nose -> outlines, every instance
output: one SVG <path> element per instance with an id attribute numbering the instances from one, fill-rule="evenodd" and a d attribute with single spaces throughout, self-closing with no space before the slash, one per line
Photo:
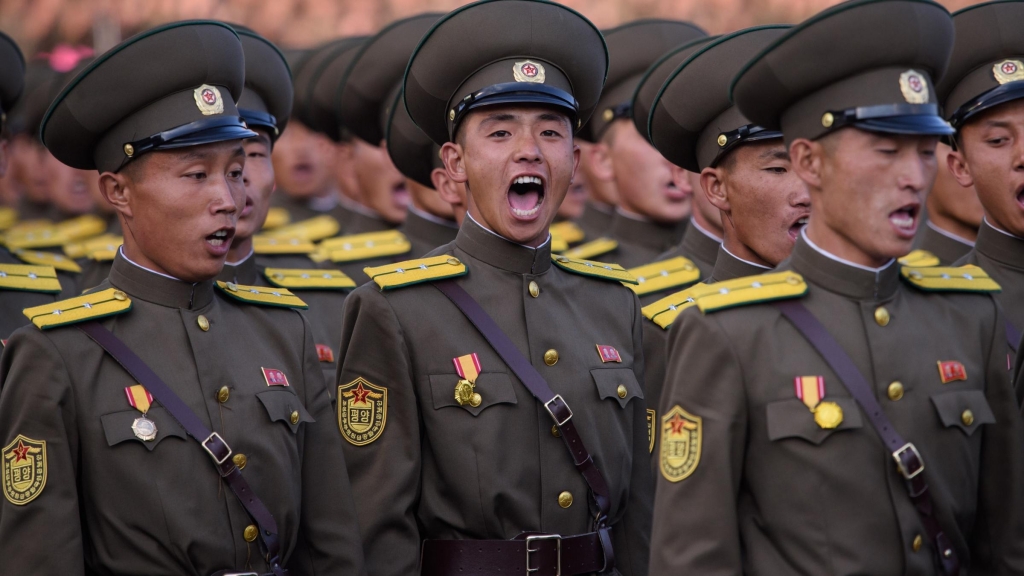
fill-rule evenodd
<path id="1" fill-rule="evenodd" d="M 210 206 L 211 211 L 216 214 L 226 214 L 230 215 L 235 214 L 244 203 L 245 193 L 244 184 L 238 181 L 233 182 L 226 177 L 219 178 L 211 178 L 211 193 L 213 196 Z"/>
<path id="2" fill-rule="evenodd" d="M 515 158 L 515 162 L 540 163 L 542 159 L 540 147 L 534 134 L 530 131 L 522 131 L 516 139 Z"/>
<path id="3" fill-rule="evenodd" d="M 1013 162 L 1013 171 L 1024 171 L 1024 138 L 1017 137 L 1019 138 L 1015 138 Z"/>
<path id="4" fill-rule="evenodd" d="M 937 163 L 934 156 L 930 157 L 926 157 L 919 153 L 915 148 L 905 163 L 900 175 L 899 184 L 900 188 L 905 188 L 915 192 L 921 192 L 929 188 L 937 173 Z"/>
<path id="5" fill-rule="evenodd" d="M 789 171 L 787 175 L 790 175 L 793 182 L 793 193 L 791 194 L 790 201 L 791 206 L 809 208 L 810 206 L 810 196 L 809 191 L 805 183 L 800 178 L 796 176 L 795 172 Z"/>

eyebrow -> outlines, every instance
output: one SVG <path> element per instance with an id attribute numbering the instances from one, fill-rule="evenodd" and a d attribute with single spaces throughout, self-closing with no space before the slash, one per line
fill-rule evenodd
<path id="1" fill-rule="evenodd" d="M 514 121 L 518 119 L 518 115 L 512 113 L 506 112 L 496 112 L 488 115 L 481 123 L 492 122 L 499 122 Z"/>
<path id="2" fill-rule="evenodd" d="M 787 150 L 783 149 L 773 148 L 764 151 L 759 155 L 761 159 L 768 159 L 789 160 L 790 158 Z"/>

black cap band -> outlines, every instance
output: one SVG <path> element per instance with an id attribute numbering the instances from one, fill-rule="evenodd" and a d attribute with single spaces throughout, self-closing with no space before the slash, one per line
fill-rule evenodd
<path id="1" fill-rule="evenodd" d="M 579 112 L 579 104 L 570 94 L 558 88 L 542 84 L 526 82 L 510 82 L 489 86 L 465 97 L 452 109 L 453 114 L 449 124 L 449 137 L 453 139 L 458 126 L 468 112 L 479 107 L 502 104 L 531 104 L 557 107 L 569 112 L 570 120 L 575 131 Z"/>
<path id="2" fill-rule="evenodd" d="M 783 138 L 782 132 L 777 130 L 769 130 L 754 124 L 748 124 L 731 131 L 720 134 L 718 141 L 719 149 L 718 153 L 709 166 L 716 167 L 722 159 L 732 150 L 742 144 L 775 139 Z"/>
<path id="3" fill-rule="evenodd" d="M 258 135 L 248 129 L 241 117 L 233 116 L 216 116 L 198 120 L 124 145 L 124 152 L 127 160 L 149 151 L 165 149 L 172 149 L 237 139 L 251 138 Z"/>
<path id="4" fill-rule="evenodd" d="M 251 127 L 255 126 L 267 129 L 273 137 L 279 136 L 279 130 L 277 126 L 277 120 L 275 116 L 267 112 L 263 112 L 255 110 L 239 108 L 238 110 L 239 114 L 246 124 Z"/>
<path id="5" fill-rule="evenodd" d="M 968 101 L 958 108 L 949 121 L 954 129 L 960 129 L 967 120 L 981 112 L 1001 104 L 1018 99 L 1024 98 L 1024 80 L 1003 84 Z"/>
<path id="6" fill-rule="evenodd" d="M 954 133 L 954 129 L 938 115 L 938 106 L 934 104 L 910 104 L 898 103 L 850 108 L 845 110 L 828 112 L 822 116 L 822 125 L 832 131 L 845 126 L 855 126 L 869 131 L 900 134 L 945 135 Z"/>

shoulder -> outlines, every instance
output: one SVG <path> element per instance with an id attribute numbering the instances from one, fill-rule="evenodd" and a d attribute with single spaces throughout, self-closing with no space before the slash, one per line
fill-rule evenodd
<path id="1" fill-rule="evenodd" d="M 629 287 L 640 296 L 686 286 L 694 283 L 701 279 L 701 273 L 697 266 L 690 260 L 681 256 L 677 256 L 629 269 L 629 273 L 636 278 L 637 284 Z"/>
<path id="2" fill-rule="evenodd" d="M 316 259 L 338 263 L 353 262 L 375 258 L 403 255 L 409 253 L 412 247 L 411 243 L 405 235 L 396 230 L 383 231 L 335 237 L 322 241 L 317 248 Z"/>
<path id="3" fill-rule="evenodd" d="M 11 250 L 11 254 L 23 262 L 27 264 L 46 266 L 51 266 L 57 270 L 65 272 L 78 273 L 82 271 L 81 267 L 73 260 L 63 255 L 51 252 L 40 250 L 33 250 L 21 248 L 16 248 Z"/>
<path id="4" fill-rule="evenodd" d="M 51 266 L 41 266 L 22 264 L 12 264 L 0 263 L 0 291 L 5 290 L 50 293 L 56 294 L 61 292 L 61 286 L 55 268 Z"/>
<path id="5" fill-rule="evenodd" d="M 445 254 L 435 256 L 410 260 L 381 266 L 364 268 L 364 272 L 376 285 L 382 291 L 402 288 L 422 283 L 463 276 L 469 272 L 466 264 L 454 256 Z"/>
<path id="6" fill-rule="evenodd" d="M 356 283 L 349 277 L 339 270 L 329 269 L 306 269 L 270 267 L 263 269 L 263 274 L 268 283 L 275 287 L 293 290 L 349 290 L 356 287 Z"/>
<path id="7" fill-rule="evenodd" d="M 221 295 L 222 299 L 236 305 L 248 305 L 260 307 L 295 309 L 307 309 L 308 307 L 304 301 L 285 288 L 241 285 L 232 282 L 216 281 L 217 293 Z"/>
<path id="8" fill-rule="evenodd" d="M 777 272 L 739 278 L 708 285 L 699 285 L 690 289 L 689 294 L 695 305 L 704 315 L 734 308 L 753 306 L 776 301 L 799 298 L 807 294 L 808 286 L 801 275 L 792 271 Z"/>
<path id="9" fill-rule="evenodd" d="M 108 288 L 77 297 L 59 301 L 49 304 L 23 309 L 24 314 L 39 330 L 46 330 L 126 313 L 132 309 L 132 300 L 123 292 L 114 288 Z"/>
<path id="10" fill-rule="evenodd" d="M 940 264 L 939 258 L 927 250 L 919 249 L 911 252 L 905 256 L 898 259 L 898 263 L 903 266 L 918 267 L 934 267 Z"/>
<path id="11" fill-rule="evenodd" d="M 694 290 L 698 290 L 706 286 L 703 282 L 677 292 L 656 301 L 642 308 L 643 316 L 666 331 L 683 311 L 697 305 L 692 295 Z"/>
<path id="12" fill-rule="evenodd" d="M 564 252 L 564 256 L 575 259 L 591 259 L 608 253 L 618 248 L 619 244 L 616 240 L 607 237 L 603 237 L 580 245 Z"/>
<path id="13" fill-rule="evenodd" d="M 637 279 L 621 266 L 617 264 L 594 261 L 564 255 L 553 255 L 552 260 L 556 267 L 567 272 L 596 279 L 626 284 L 637 284 Z"/>
<path id="14" fill-rule="evenodd" d="M 966 293 L 996 293 L 1001 291 L 1001 286 L 981 268 L 975 265 L 968 264 L 963 266 L 943 267 L 912 267 L 906 266 L 901 269 L 900 275 L 902 280 L 917 290 L 923 292 Z"/>
<path id="15" fill-rule="evenodd" d="M 310 241 L 298 238 L 277 237 L 263 234 L 258 234 L 253 237 L 253 249 L 255 254 L 260 255 L 301 254 L 308 254 L 313 253 L 316 248 L 314 244 Z"/>

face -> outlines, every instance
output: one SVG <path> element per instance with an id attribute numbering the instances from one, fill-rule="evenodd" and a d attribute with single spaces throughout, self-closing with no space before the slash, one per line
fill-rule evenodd
<path id="1" fill-rule="evenodd" d="M 404 221 L 407 210 L 411 200 L 405 177 L 399 172 L 390 159 L 385 146 L 374 146 L 355 137 L 352 144 L 352 161 L 351 166 L 358 192 L 358 199 L 362 204 L 378 213 L 385 221 L 397 225 Z"/>
<path id="2" fill-rule="evenodd" d="M 961 150 L 950 154 L 948 161 L 948 166 L 962 187 L 974 186 L 987 218 L 992 225 L 1019 237 L 1024 237 L 1024 100 L 1017 100 L 996 107 L 973 119 L 960 129 L 959 140 Z"/>
<path id="3" fill-rule="evenodd" d="M 315 132 L 293 119 L 277 141 L 272 154 L 273 166 L 276 180 L 285 194 L 298 199 L 307 199 L 323 195 L 333 188 L 333 167 L 335 152 L 333 143 L 325 136 Z"/>
<path id="4" fill-rule="evenodd" d="M 452 204 L 444 200 L 436 189 L 424 186 L 413 180 L 407 179 L 406 184 L 411 194 L 413 206 L 420 210 L 438 218 L 449 220 L 455 220 L 454 212 Z"/>
<path id="5" fill-rule="evenodd" d="M 722 216 L 720 210 L 709 201 L 707 195 L 703 193 L 695 193 L 693 197 L 693 208 L 691 215 L 705 230 L 714 234 L 721 238 L 722 234 Z M 673 165 L 672 170 L 673 181 L 678 188 L 683 189 L 688 187 L 694 190 L 701 190 L 701 174 L 694 173 Z"/>
<path id="6" fill-rule="evenodd" d="M 550 224 L 575 174 L 579 159 L 579 150 L 573 142 L 570 118 L 563 113 L 539 107 L 508 107 L 496 106 L 476 110 L 470 113 L 459 128 L 457 143 L 445 143 L 441 152 L 448 175 L 455 182 L 466 184 L 472 199 L 469 212 L 476 220 L 494 232 L 516 243 L 537 247 L 546 241 Z"/>
<path id="7" fill-rule="evenodd" d="M 811 190 L 812 212 L 808 232 L 816 243 L 834 254 L 867 266 L 880 266 L 911 251 L 922 203 L 935 178 L 937 167 L 935 152 L 937 136 L 903 136 L 867 132 L 854 128 L 845 128 L 814 142 L 799 138 L 790 145 L 790 154 L 794 168 Z"/>
<path id="8" fill-rule="evenodd" d="M 79 170 L 65 165 L 46 150 L 44 164 L 45 172 L 49 179 L 50 203 L 66 216 L 77 216 L 92 212 L 95 206 L 95 198 L 98 194 L 99 182 L 98 174 L 94 171 Z"/>
<path id="9" fill-rule="evenodd" d="M 220 272 L 234 236 L 240 207 L 245 205 L 246 193 L 242 175 L 246 158 L 242 142 L 228 141 L 176 150 L 152 152 L 135 161 L 142 163 L 116 174 L 107 172 L 100 175 L 100 184 L 107 199 L 121 213 L 125 229 L 125 250 L 128 257 L 142 265 L 188 282 L 196 282 L 210 279 Z"/>
<path id="10" fill-rule="evenodd" d="M 589 195 L 588 187 L 582 178 L 576 178 L 570 186 L 565 197 L 558 209 L 557 213 L 557 217 L 562 220 L 574 220 L 580 217 L 583 213 L 586 201 Z"/>
<path id="11" fill-rule="evenodd" d="M 981 224 L 984 212 L 974 186 L 965 187 L 961 186 L 949 168 L 949 156 L 952 151 L 949 146 L 940 142 L 937 146 L 936 155 L 938 168 L 936 179 L 926 201 L 929 215 L 933 220 L 940 218 L 950 219 L 963 227 L 970 228 L 976 230 Z"/>
<path id="12" fill-rule="evenodd" d="M 263 225 L 270 207 L 270 197 L 275 188 L 273 164 L 271 160 L 271 146 L 269 134 L 263 129 L 255 128 L 254 130 L 260 136 L 242 141 L 246 157 L 245 161 L 243 179 L 245 195 L 236 226 L 235 242 L 252 237 Z"/>
<path id="13" fill-rule="evenodd" d="M 608 153 L 607 146 L 602 143 L 592 143 L 582 140 L 575 140 L 581 151 L 577 180 L 581 179 L 586 185 L 591 199 L 599 203 L 611 206 L 617 205 L 619 200 L 618 192 L 615 185 L 614 174 L 609 165 L 608 169 L 604 169 L 602 160 Z"/>
<path id="14" fill-rule="evenodd" d="M 461 226 L 469 207 L 469 199 L 468 192 L 465 185 L 449 178 L 447 171 L 441 168 L 435 168 L 430 175 L 436 192 L 451 208 L 455 222 Z"/>
<path id="15" fill-rule="evenodd" d="M 46 171 L 46 159 L 48 152 L 36 138 L 23 134 L 18 134 L 12 141 L 10 151 L 10 162 L 11 178 L 21 191 L 25 198 L 33 202 L 42 203 L 49 201 L 49 182 Z"/>
<path id="16" fill-rule="evenodd" d="M 689 185 L 681 188 L 673 181 L 671 165 L 655 148 L 640 135 L 631 121 L 621 119 L 615 121 L 603 138 L 609 148 L 609 156 L 619 196 L 619 204 L 623 209 L 661 223 L 675 223 L 683 220 L 691 214 L 693 190 Z"/>

